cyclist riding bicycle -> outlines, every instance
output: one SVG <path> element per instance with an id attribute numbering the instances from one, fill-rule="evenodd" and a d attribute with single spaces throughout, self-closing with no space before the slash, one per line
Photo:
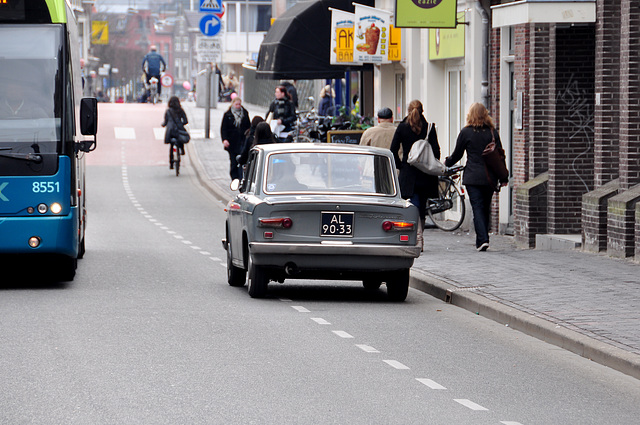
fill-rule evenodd
<path id="1" fill-rule="evenodd" d="M 161 93 L 161 84 L 159 84 L 161 73 L 165 71 L 166 67 L 166 64 L 163 58 L 157 51 L 157 47 L 155 45 L 151 45 L 149 53 L 145 55 L 142 64 L 142 69 L 145 74 L 145 78 L 147 89 L 147 99 L 149 96 L 149 91 L 150 79 L 154 77 L 158 80 L 157 88 L 159 96 Z"/>
<path id="2" fill-rule="evenodd" d="M 178 97 L 172 96 L 168 102 L 168 109 L 166 110 L 162 127 L 166 127 L 164 143 L 170 145 L 169 158 L 170 168 L 173 169 L 173 157 L 172 153 L 174 144 L 178 147 L 181 155 L 184 155 L 184 144 L 178 141 L 177 129 L 184 129 L 184 127 L 188 122 L 186 114 L 181 105 Z"/>

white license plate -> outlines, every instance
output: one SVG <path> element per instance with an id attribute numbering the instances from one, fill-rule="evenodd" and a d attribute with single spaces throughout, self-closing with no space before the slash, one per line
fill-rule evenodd
<path id="1" fill-rule="evenodd" d="M 353 236 L 354 213 L 334 212 L 321 212 L 321 227 L 320 236 L 351 237 Z"/>

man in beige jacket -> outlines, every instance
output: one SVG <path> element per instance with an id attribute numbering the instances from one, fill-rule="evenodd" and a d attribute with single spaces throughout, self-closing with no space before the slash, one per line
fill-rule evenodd
<path id="1" fill-rule="evenodd" d="M 393 123 L 393 114 L 390 108 L 384 107 L 378 111 L 377 116 L 378 125 L 365 130 L 360 139 L 360 145 L 379 147 L 389 149 L 396 129 L 396 127 Z"/>

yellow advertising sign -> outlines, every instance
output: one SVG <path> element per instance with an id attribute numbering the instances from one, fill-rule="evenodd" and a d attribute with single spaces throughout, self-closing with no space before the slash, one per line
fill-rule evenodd
<path id="1" fill-rule="evenodd" d="M 106 45 L 109 44 L 109 40 L 108 21 L 92 21 L 91 43 L 94 44 Z"/>
<path id="2" fill-rule="evenodd" d="M 429 29 L 429 59 L 433 60 L 465 57 L 465 25 L 459 25 L 454 29 Z M 464 22 L 465 18 L 465 12 L 461 12 L 456 15 L 459 22 Z"/>
<path id="3" fill-rule="evenodd" d="M 339 63 L 349 63 L 353 62 L 353 47 L 354 31 L 353 26 L 349 28 L 336 28 L 336 61 Z"/>
<path id="4" fill-rule="evenodd" d="M 389 38 L 388 59 L 391 61 L 401 61 L 401 48 L 402 30 L 391 25 L 390 24 L 389 33 Z"/>

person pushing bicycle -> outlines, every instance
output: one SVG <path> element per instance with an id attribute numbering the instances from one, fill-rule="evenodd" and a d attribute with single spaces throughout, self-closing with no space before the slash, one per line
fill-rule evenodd
<path id="1" fill-rule="evenodd" d="M 154 77 L 158 80 L 157 88 L 158 92 L 158 95 L 161 95 L 161 88 L 160 79 L 161 73 L 165 71 L 166 67 L 166 64 L 162 56 L 157 51 L 157 47 L 154 45 L 150 45 L 150 52 L 144 56 L 142 64 L 142 69 L 145 75 L 145 79 L 147 88 L 147 97 L 150 95 L 149 91 L 150 79 Z"/>

